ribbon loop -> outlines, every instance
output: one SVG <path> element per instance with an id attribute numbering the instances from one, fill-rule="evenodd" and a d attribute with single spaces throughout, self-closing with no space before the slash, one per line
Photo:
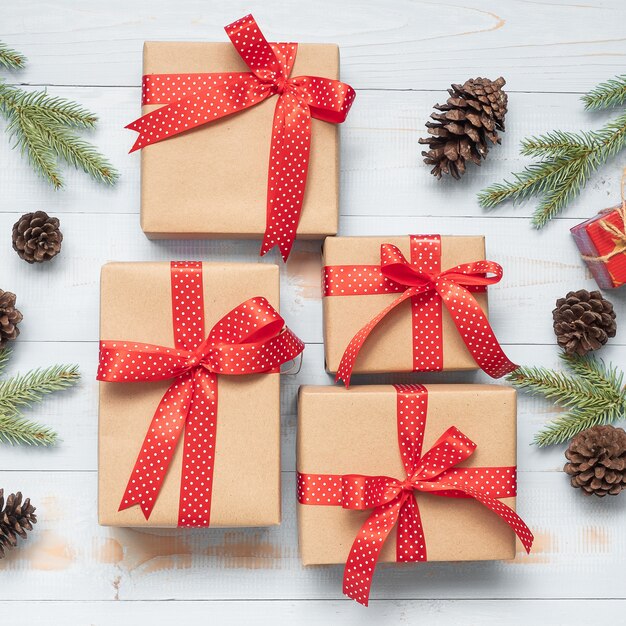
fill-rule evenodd
<path id="1" fill-rule="evenodd" d="M 294 242 L 304 199 L 311 141 L 311 116 L 332 124 L 343 123 L 356 95 L 350 86 L 337 80 L 314 76 L 290 77 L 295 62 L 298 45 L 294 43 L 269 43 L 250 14 L 225 27 L 226 32 L 236 50 L 251 72 L 239 72 L 147 75 L 143 79 L 142 103 L 166 105 L 139 118 L 126 127 L 139 133 L 131 152 L 254 106 L 278 94 L 273 122 L 268 171 L 266 230 L 261 248 L 261 256 L 277 245 L 285 262 Z"/>

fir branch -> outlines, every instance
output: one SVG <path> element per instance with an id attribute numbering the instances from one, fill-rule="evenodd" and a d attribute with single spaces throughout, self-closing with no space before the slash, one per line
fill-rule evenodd
<path id="1" fill-rule="evenodd" d="M 541 162 L 529 164 L 521 173 L 513 173 L 513 182 L 506 180 L 501 183 L 497 183 L 481 191 L 478 197 L 480 204 L 486 208 L 492 208 L 507 200 L 520 201 L 534 195 L 543 195 L 542 200 L 534 213 L 533 224 L 539 228 L 543 226 L 560 212 L 584 187 L 591 173 L 626 146 L 626 114 L 623 114 L 597 131 L 577 133 L 566 133 L 559 131 L 525 140 L 522 144 L 522 154 L 542 158 Z"/>
<path id="2" fill-rule="evenodd" d="M 30 445 L 41 445 L 46 446 L 55 444 L 58 439 L 58 434 L 50 428 L 19 416 L 7 416 L 0 412 L 0 442 L 2 442 L 14 445 L 23 443 Z"/>
<path id="3" fill-rule="evenodd" d="M 570 202 L 576 197 L 585 186 L 590 176 L 609 159 L 626 147 L 626 112 L 622 114 L 599 130 L 575 133 L 556 130 L 523 140 L 521 146 L 521 155 L 539 159 L 527 166 L 520 172 L 512 173 L 512 179 L 493 184 L 478 193 L 479 204 L 485 208 L 493 208 L 506 201 L 520 202 L 532 196 L 540 196 L 541 200 L 533 215 L 532 224 L 539 229 L 553 218 Z M 584 97 L 588 109 L 598 109 L 626 103 L 626 75 L 621 75 L 597 87 Z"/>
<path id="4" fill-rule="evenodd" d="M 17 375 L 7 380 L 0 382 L 0 412 L 8 416 L 14 416 L 19 415 L 21 407 L 27 407 L 42 400 L 44 395 L 67 388 L 75 384 L 80 377 L 77 366 L 55 365 L 44 369 L 38 368 L 23 375 Z"/>
<path id="5" fill-rule="evenodd" d="M 7 131 L 21 152 L 26 155 L 33 168 L 57 189 L 64 185 L 56 162 L 61 159 L 89 174 L 95 179 L 106 184 L 114 184 L 119 176 L 111 165 L 92 145 L 78 137 L 73 130 L 77 128 L 93 128 L 97 120 L 96 116 L 75 103 L 61 98 L 51 97 L 44 92 L 28 92 L 0 84 L 0 111 L 8 121 Z"/>
<path id="6" fill-rule="evenodd" d="M 56 365 L 51 367 L 31 371 L 24 375 L 17 375 L 7 380 L 0 382 L 0 442 L 15 444 L 23 443 L 33 445 L 52 445 L 57 441 L 58 435 L 50 428 L 25 418 L 22 413 L 23 408 L 42 401 L 44 396 L 53 392 L 67 388 L 75 384 L 80 378 L 77 366 Z M 0 354 L 0 367 L 4 367 L 10 355 L 9 351 L 5 349 Z"/>
<path id="7" fill-rule="evenodd" d="M 42 124 L 53 123 L 75 127 L 94 128 L 98 119 L 95 115 L 76 103 L 63 98 L 49 96 L 46 92 L 27 92 L 17 88 L 0 85 L 0 102 L 9 109 L 19 112 L 26 117 Z"/>
<path id="8" fill-rule="evenodd" d="M 0 65 L 8 69 L 22 69 L 25 65 L 27 59 L 25 56 L 1 42 L 0 43 Z"/>
<path id="9" fill-rule="evenodd" d="M 11 353 L 10 349 L 6 348 L 2 348 L 4 349 L 0 349 L 0 375 L 3 372 L 7 364 L 10 357 Z"/>
<path id="10" fill-rule="evenodd" d="M 585 109 L 590 110 L 600 110 L 619 106 L 626 103 L 626 74 L 615 77 L 599 85 L 583 96 L 582 99 L 585 104 Z"/>
<path id="11" fill-rule="evenodd" d="M 611 365 L 607 366 L 602 362 L 590 356 L 580 357 L 563 354 L 562 357 L 572 374 L 539 367 L 520 367 L 506 378 L 517 388 L 554 400 L 556 405 L 568 409 L 536 434 L 534 442 L 539 446 L 543 446 L 566 442 L 581 431 L 596 425 L 610 423 L 623 418 L 626 411 L 626 393 L 623 387 L 623 374 Z"/>

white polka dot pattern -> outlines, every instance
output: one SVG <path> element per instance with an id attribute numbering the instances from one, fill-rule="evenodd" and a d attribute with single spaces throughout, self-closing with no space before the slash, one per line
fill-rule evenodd
<path id="1" fill-rule="evenodd" d="M 217 435 L 217 375 L 241 375 L 279 371 L 280 365 L 295 358 L 304 349 L 304 344 L 284 325 L 284 321 L 264 297 L 249 299 L 225 315 L 204 338 L 204 304 L 201 262 L 176 262 L 171 264 L 172 314 L 175 348 L 120 341 L 102 341 L 100 345 L 100 359 L 97 379 L 106 382 L 144 382 L 173 379 L 155 412 L 138 456 L 120 505 L 120 510 L 139 504 L 145 517 L 149 518 L 178 443 L 184 430 L 183 457 L 178 526 L 209 526 L 211 497 Z"/>
<path id="2" fill-rule="evenodd" d="M 460 265 L 441 272 L 439 265 L 441 252 L 439 235 L 419 236 L 410 235 L 412 260 L 410 264 L 397 247 L 390 244 L 381 244 L 381 264 L 378 272 L 364 270 L 370 266 L 342 266 L 325 268 L 324 296 L 367 295 L 374 293 L 401 293 L 398 297 L 355 334 L 345 350 L 336 375 L 336 381 L 342 380 L 349 387 L 352 370 L 361 348 L 371 332 L 386 315 L 406 300 L 411 300 L 413 326 L 412 337 L 414 371 L 440 370 L 443 366 L 443 345 L 441 303 L 445 305 L 466 346 L 481 369 L 494 378 L 502 377 L 518 367 L 506 357 L 485 315 L 471 292 L 499 281 L 502 276 L 502 266 L 490 261 L 479 261 Z"/>
<path id="3" fill-rule="evenodd" d="M 298 500 L 301 504 L 331 506 L 339 506 L 353 510 L 374 509 L 361 528 L 351 548 L 344 571 L 343 593 L 367 607 L 374 572 L 381 549 L 393 527 L 397 522 L 396 558 L 398 562 L 427 560 L 426 541 L 422 526 L 415 492 L 427 492 L 446 497 L 474 498 L 499 516 L 512 528 L 529 552 L 532 545 L 533 535 L 526 525 L 513 510 L 497 498 L 516 496 L 516 472 L 514 467 L 482 467 L 460 468 L 453 467 L 472 456 L 477 446 L 456 427 L 449 427 L 425 454 L 421 454 L 427 414 L 428 392 L 422 385 L 396 385 L 397 401 L 397 424 L 399 449 L 406 472 L 406 478 L 401 480 L 385 476 L 298 474 Z"/>
<path id="4" fill-rule="evenodd" d="M 228 25 L 225 29 L 233 45 L 251 72 L 198 73 L 188 74 L 152 74 L 143 77 L 142 104 L 166 104 L 131 123 L 126 127 L 139 133 L 131 152 L 253 106 L 270 97 L 278 95 L 273 124 L 268 175 L 267 208 L 267 223 L 261 250 L 262 256 L 275 246 L 279 247 L 283 260 L 287 259 L 294 241 L 304 198 L 311 140 L 311 117 L 335 124 L 345 120 L 355 98 L 355 92 L 350 86 L 337 80 L 313 76 L 290 77 L 297 53 L 297 43 L 268 43 L 253 17 L 248 15 Z"/>

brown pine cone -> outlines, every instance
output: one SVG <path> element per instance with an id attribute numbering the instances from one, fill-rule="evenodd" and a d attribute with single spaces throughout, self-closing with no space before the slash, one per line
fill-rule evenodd
<path id="1" fill-rule="evenodd" d="M 621 428 L 616 428 L 610 425 L 594 426 L 579 433 L 570 443 L 565 455 L 569 462 L 565 464 L 564 471 L 571 476 L 571 485 L 576 488 L 581 488 L 585 495 L 595 495 L 601 497 L 608 495 L 616 495 L 626 488 L 626 431 Z"/>
<path id="2" fill-rule="evenodd" d="M 4 348 L 8 341 L 16 339 L 19 334 L 19 329 L 16 325 L 22 321 L 23 317 L 19 310 L 15 308 L 16 299 L 16 295 L 10 292 L 7 292 L 0 289 L 0 349 Z"/>
<path id="3" fill-rule="evenodd" d="M 27 531 L 33 530 L 33 526 L 37 521 L 37 517 L 35 513 L 36 508 L 31 504 L 28 498 L 22 502 L 22 496 L 21 492 L 9 495 L 6 500 L 6 506 L 2 489 L 0 489 L 0 559 L 6 557 L 6 551 L 13 548 L 17 545 L 17 538 L 27 539 Z"/>
<path id="4" fill-rule="evenodd" d="M 504 121 L 507 110 L 508 97 L 502 89 L 506 81 L 501 76 L 494 81 L 480 77 L 475 79 L 470 79 L 462 85 L 454 84 L 447 90 L 450 95 L 445 105 L 436 104 L 434 108 L 442 113 L 431 113 L 432 122 L 427 122 L 426 126 L 431 137 L 419 139 L 419 144 L 429 144 L 429 151 L 422 151 L 425 164 L 434 165 L 431 173 L 438 178 L 447 173 L 457 180 L 464 174 L 468 160 L 480 166 L 482 158 L 486 158 L 490 145 L 502 142 L 496 130 L 504 130 Z"/>
<path id="5" fill-rule="evenodd" d="M 57 218 L 48 216 L 44 211 L 37 211 L 23 215 L 14 225 L 12 234 L 13 242 L 13 247 L 21 258 L 31 264 L 47 261 L 56 256 L 61 250 L 61 244 L 64 238 L 59 228 L 60 223 Z"/>
<path id="6" fill-rule="evenodd" d="M 553 311 L 553 326 L 558 345 L 569 355 L 577 354 L 581 356 L 598 349 L 608 342 L 608 338 L 616 336 L 616 317 L 612 303 L 605 299 L 599 291 L 589 292 L 583 289 L 575 292 L 569 292 L 566 297 L 557 300 L 556 307 Z"/>

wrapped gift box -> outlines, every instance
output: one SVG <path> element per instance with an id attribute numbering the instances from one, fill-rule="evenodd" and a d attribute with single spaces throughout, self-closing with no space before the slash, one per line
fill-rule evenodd
<path id="1" fill-rule="evenodd" d="M 373 330 L 357 356 L 353 373 L 380 373 L 402 371 L 414 371 L 413 337 L 413 316 L 411 302 L 404 302 L 383 319 Z M 354 335 L 388 305 L 398 297 L 398 293 L 379 293 L 364 295 L 325 295 L 323 301 L 325 358 L 327 370 L 336 374 L 343 354 Z M 323 251 L 323 264 L 325 268 L 336 266 L 381 266 L 381 244 L 391 244 L 397 246 L 407 259 L 411 259 L 411 245 L 409 236 L 381 237 L 335 237 L 325 239 Z M 441 322 L 441 338 L 443 350 L 442 370 L 472 370 L 478 367 L 464 343 L 447 310 L 443 307 Z M 483 236 L 441 236 L 441 269 L 447 269 L 462 263 L 468 263 L 485 259 L 485 242 Z M 488 315 L 487 292 L 473 294 L 484 313 Z"/>
<path id="2" fill-rule="evenodd" d="M 141 227 L 149 238 L 261 238 L 265 230 L 269 156 L 276 98 L 272 97 L 245 110 L 144 148 L 141 152 Z M 303 207 L 297 230 L 297 237 L 313 239 L 336 233 L 338 220 L 339 149 L 337 125 L 313 119 L 310 157 Z M 245 72 L 250 71 L 231 43 L 145 42 L 143 75 Z M 333 44 L 299 44 L 291 76 L 307 75 L 339 79 L 339 48 Z M 141 107 L 144 115 L 163 105 L 155 104 Z"/>
<path id="3" fill-rule="evenodd" d="M 573 227 L 571 232 L 575 242 L 589 269 L 600 288 L 605 289 L 610 289 L 619 287 L 626 283 L 626 234 L 624 234 L 625 225 L 623 220 L 624 208 L 620 206 L 603 210 L 595 216 L 584 222 Z"/>
<path id="4" fill-rule="evenodd" d="M 280 421 L 279 372 L 240 376 L 218 375 L 216 454 L 212 488 L 210 526 L 266 526 L 280 523 Z M 154 382 L 100 382 L 99 443 L 99 521 L 102 525 L 177 527 L 184 442 L 179 443 L 150 517 L 147 521 L 138 505 L 119 511 L 120 502 L 154 413 L 172 380 Z M 170 263 L 150 262 L 145 263 L 109 263 L 102 268 L 100 333 L 103 340 L 124 340 L 174 347 Z M 207 331 L 227 313 L 249 298 L 264 296 L 277 311 L 279 306 L 279 274 L 277 266 L 268 264 L 202 263 L 205 327 Z"/>
<path id="5" fill-rule="evenodd" d="M 356 386 L 349 390 L 339 387 L 301 387 L 299 397 L 297 467 L 298 474 L 383 476 L 404 479 L 406 475 L 398 445 L 396 387 L 389 385 Z M 516 463 L 516 392 L 513 388 L 491 385 L 424 385 L 429 395 L 422 453 L 426 453 L 447 429 L 454 425 L 477 445 L 475 452 L 458 467 L 513 467 Z M 422 492 L 415 492 L 421 518 L 428 561 L 498 560 L 515 558 L 516 538 L 510 527 L 485 506 L 473 499 L 444 497 Z M 372 510 L 351 510 L 336 506 L 315 505 L 298 503 L 299 540 L 301 557 L 305 565 L 345 563 L 357 534 Z M 396 562 L 396 526 L 381 551 L 380 562 Z M 506 497 L 499 501 L 515 509 L 515 497 Z"/>

